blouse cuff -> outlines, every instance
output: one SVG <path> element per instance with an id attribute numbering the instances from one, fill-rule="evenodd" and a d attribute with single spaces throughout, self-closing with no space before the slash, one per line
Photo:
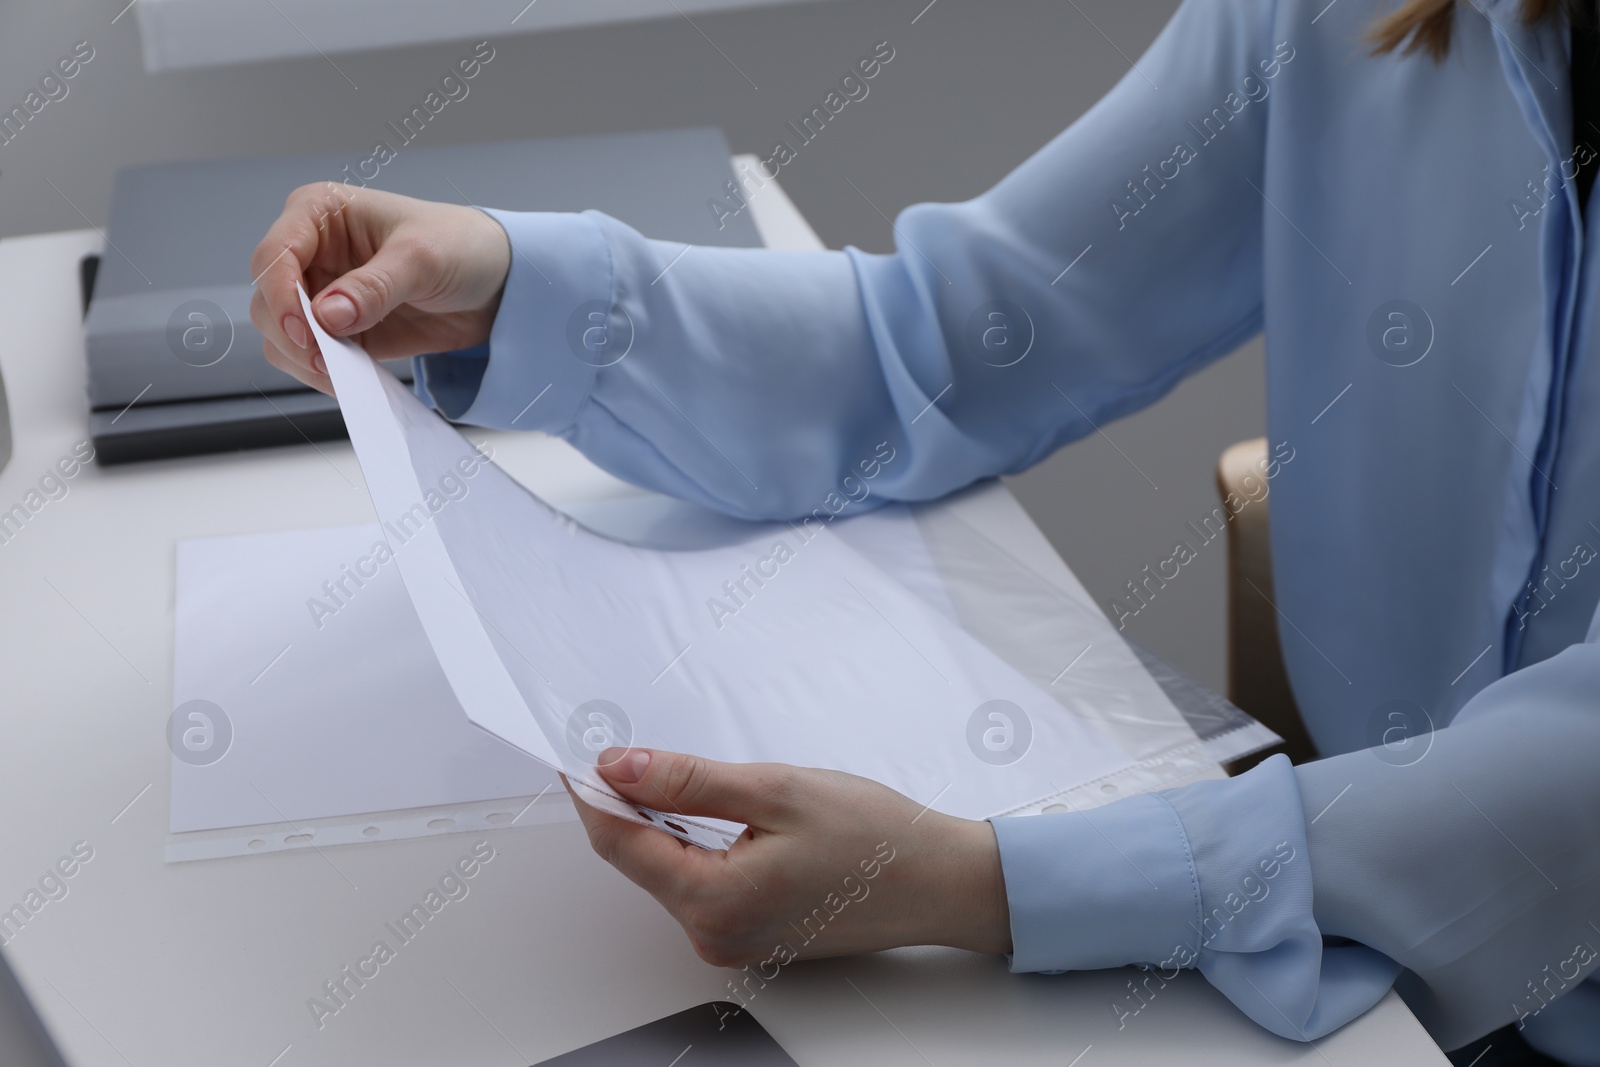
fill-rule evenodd
<path id="1" fill-rule="evenodd" d="M 1172 806 L 1160 795 L 1141 795 L 1088 811 L 991 819 L 998 842 L 1009 907 L 1014 950 L 1009 963 L 1014 972 L 1054 971 L 1111 967 L 1137 963 L 1194 966 L 1195 931 L 1201 918 L 1199 884 L 1184 828 Z"/>
<path id="2" fill-rule="evenodd" d="M 416 391 L 452 419 L 498 429 L 538 430 L 559 435 L 570 429 L 590 394 L 599 369 L 617 360 L 631 342 L 632 329 L 615 307 L 610 248 L 599 226 L 586 215 L 484 209 L 506 232 L 512 251 L 511 265 L 488 345 L 463 351 L 419 357 L 415 362 Z"/>

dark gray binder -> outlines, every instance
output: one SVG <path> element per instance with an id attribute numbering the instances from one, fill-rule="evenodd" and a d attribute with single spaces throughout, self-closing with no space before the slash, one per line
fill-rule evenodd
<path id="1" fill-rule="evenodd" d="M 124 169 L 115 182 L 106 246 L 94 275 L 85 326 L 92 435 L 101 464 L 324 439 L 345 435 L 335 403 L 266 364 L 250 315 L 250 255 L 295 186 L 353 174 L 368 151 L 309 156 L 169 163 Z M 726 198 L 732 172 L 729 147 L 718 129 L 689 129 L 426 148 L 402 147 L 368 185 L 420 198 L 520 210 L 601 210 L 656 238 L 710 246 L 758 246 L 761 241 L 747 211 L 719 221 L 706 203 Z"/>
<path id="2" fill-rule="evenodd" d="M 729 1067 L 796 1067 L 795 1062 L 750 1013 L 737 1004 L 724 1001 L 703 1004 L 541 1062 L 533 1067 Z"/>
<path id="3" fill-rule="evenodd" d="M 4 953 L 0 953 L 0 1062 L 9 1067 L 67 1067 L 66 1062 L 8 963 Z"/>

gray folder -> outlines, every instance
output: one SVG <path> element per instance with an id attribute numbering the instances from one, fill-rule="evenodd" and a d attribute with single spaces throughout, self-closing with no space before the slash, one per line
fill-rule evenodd
<path id="1" fill-rule="evenodd" d="M 252 292 L 249 257 L 294 187 L 354 173 L 369 151 L 309 156 L 168 163 L 124 169 L 115 182 L 106 246 L 94 277 L 85 325 L 91 430 L 99 462 L 107 463 L 299 442 L 345 435 L 335 403 L 266 364 L 248 310 Z M 762 243 L 747 211 L 719 221 L 707 201 L 725 199 L 732 174 L 729 147 L 718 129 L 689 129 L 440 147 L 402 147 L 368 185 L 420 198 L 520 210 L 602 210 L 654 238 L 711 246 L 756 246 Z"/>

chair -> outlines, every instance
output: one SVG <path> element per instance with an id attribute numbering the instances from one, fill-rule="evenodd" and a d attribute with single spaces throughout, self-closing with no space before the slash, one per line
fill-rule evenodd
<path id="1" fill-rule="evenodd" d="M 1276 752 L 1286 752 L 1295 764 L 1317 759 L 1316 750 L 1302 721 L 1289 684 L 1281 650 L 1271 562 L 1269 495 L 1241 509 L 1228 525 L 1228 611 L 1228 699 L 1284 738 L 1284 744 L 1231 767 L 1236 773 Z M 1249 499 L 1244 479 L 1254 476 L 1254 492 L 1259 493 L 1259 483 L 1268 453 L 1268 440 L 1263 437 L 1234 444 L 1221 453 L 1216 474 L 1218 492 L 1225 501 L 1230 492 Z"/>

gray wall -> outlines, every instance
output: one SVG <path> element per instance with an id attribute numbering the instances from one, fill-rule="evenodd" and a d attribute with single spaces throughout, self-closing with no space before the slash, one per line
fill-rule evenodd
<path id="1" fill-rule="evenodd" d="M 494 39 L 498 54 L 464 101 L 449 107 L 423 134 L 428 144 L 710 123 L 723 127 L 736 150 L 761 151 L 782 135 L 782 123 L 809 110 L 855 59 L 886 38 L 898 51 L 865 100 L 853 106 L 783 172 L 783 185 L 829 245 L 890 250 L 889 216 L 914 201 L 963 199 L 983 190 L 1072 120 L 1119 78 L 1176 6 L 1175 0 L 939 0 L 913 23 L 927 0 L 847 0 L 572 31 Z M 111 22 L 127 0 L 14 0 L 0 8 L 0 110 L 9 109 L 76 41 L 88 39 L 97 52 L 61 100 L 51 103 L 0 152 L 0 236 L 103 224 L 114 170 L 133 162 L 318 150 L 367 153 L 387 122 L 409 109 L 467 47 L 458 42 L 374 53 L 321 58 L 145 75 L 133 12 Z M 1254 346 L 1192 379 L 1159 405 L 1068 449 L 1012 482 L 1020 497 L 1101 603 L 1146 565 L 1168 554 L 1185 521 L 1212 507 L 1211 471 L 1222 446 L 1262 431 L 1264 402 L 1260 350 Z M 1220 543 L 1129 624 L 1128 633 L 1213 686 L 1222 686 L 1223 553 Z"/>

